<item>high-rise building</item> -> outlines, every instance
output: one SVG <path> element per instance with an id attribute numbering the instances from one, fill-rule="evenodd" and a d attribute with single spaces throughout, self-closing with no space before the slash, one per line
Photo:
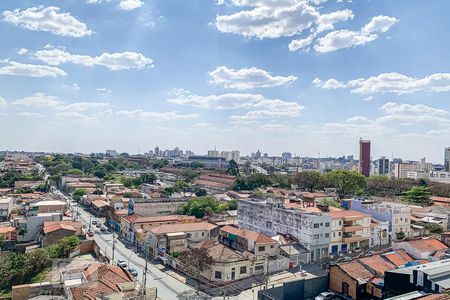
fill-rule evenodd
<path id="1" fill-rule="evenodd" d="M 384 157 L 380 157 L 377 162 L 377 168 L 378 172 L 376 172 L 380 175 L 388 175 L 389 173 L 389 159 L 383 156 Z"/>
<path id="2" fill-rule="evenodd" d="M 208 152 L 207 156 L 210 157 L 221 157 L 220 154 L 221 153 L 217 150 L 208 150 Z"/>
<path id="3" fill-rule="evenodd" d="M 450 172 L 450 147 L 446 147 L 448 148 L 445 148 L 444 161 L 444 168 L 445 172 Z"/>
<path id="4" fill-rule="evenodd" d="M 262 155 L 261 154 L 260 150 L 258 149 L 255 155 L 255 159 L 260 159 Z"/>
<path id="5" fill-rule="evenodd" d="M 360 139 L 359 168 L 360 174 L 361 174 L 366 177 L 370 177 L 371 161 L 371 156 L 370 152 L 371 144 L 370 140 L 366 140 Z"/>
<path id="6" fill-rule="evenodd" d="M 160 157 L 160 150 L 158 146 L 156 146 L 154 150 L 154 155 L 158 157 L 159 155 Z"/>
<path id="7" fill-rule="evenodd" d="M 287 163 L 289 159 L 290 160 L 292 158 L 292 154 L 289 152 L 283 152 L 282 155 L 282 159 L 283 163 Z"/>

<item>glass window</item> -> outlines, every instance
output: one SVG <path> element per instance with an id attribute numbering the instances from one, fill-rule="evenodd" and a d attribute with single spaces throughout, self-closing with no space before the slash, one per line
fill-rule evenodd
<path id="1" fill-rule="evenodd" d="M 328 223 L 327 221 L 325 224 L 325 227 L 329 227 L 330 225 L 329 221 Z"/>
<path id="2" fill-rule="evenodd" d="M 265 251 L 265 246 L 259 246 L 258 249 L 258 251 Z"/>
<path id="3" fill-rule="evenodd" d="M 217 279 L 221 279 L 222 277 L 222 273 L 219 271 L 215 271 L 215 278 Z"/>
<path id="4" fill-rule="evenodd" d="M 241 268 L 240 266 L 240 274 L 244 274 L 247 273 L 247 267 L 246 266 L 242 266 Z"/>
<path id="5" fill-rule="evenodd" d="M 325 238 L 329 238 L 329 233 L 325 233 Z"/>
<path id="6" fill-rule="evenodd" d="M 319 228 L 319 223 L 315 223 L 314 226 L 314 228 Z"/>

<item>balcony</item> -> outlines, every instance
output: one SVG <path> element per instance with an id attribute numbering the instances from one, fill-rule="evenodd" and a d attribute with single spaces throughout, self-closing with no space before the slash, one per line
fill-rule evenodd
<path id="1" fill-rule="evenodd" d="M 343 237 L 343 242 L 346 243 L 350 243 L 359 242 L 363 240 L 368 239 L 367 237 L 357 236 L 359 235 L 352 235 L 354 236 L 347 237 Z"/>
<path id="2" fill-rule="evenodd" d="M 362 231 L 363 229 L 363 227 L 359 225 L 355 225 L 353 226 L 344 226 L 343 228 L 343 232 L 351 232 Z"/>

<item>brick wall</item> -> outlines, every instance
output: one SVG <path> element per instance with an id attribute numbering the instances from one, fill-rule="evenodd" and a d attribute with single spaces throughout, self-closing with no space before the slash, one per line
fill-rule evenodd
<path id="1" fill-rule="evenodd" d="M 343 283 L 345 282 L 349 285 L 348 294 L 352 299 L 357 299 L 357 282 L 337 266 L 330 266 L 329 281 L 329 288 L 334 291 L 340 293 L 344 292 L 342 291 Z"/>

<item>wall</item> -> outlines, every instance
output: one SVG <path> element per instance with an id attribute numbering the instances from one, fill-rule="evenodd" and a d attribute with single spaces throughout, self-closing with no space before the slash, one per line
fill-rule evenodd
<path id="1" fill-rule="evenodd" d="M 329 279 L 329 288 L 334 291 L 340 293 L 342 293 L 342 284 L 345 282 L 349 285 L 348 294 L 352 299 L 357 299 L 358 294 L 357 293 L 357 284 L 356 280 L 352 278 L 347 274 L 341 270 L 338 266 L 330 266 Z"/>
<path id="2" fill-rule="evenodd" d="M 134 203 L 134 207 L 133 209 L 135 214 L 146 217 L 161 216 L 167 215 L 176 214 L 181 207 L 187 200 L 181 200 L 183 201 L 160 202 L 154 202 Z"/>
<path id="3" fill-rule="evenodd" d="M 63 295 L 63 285 L 55 283 L 43 282 L 45 283 L 28 284 L 13 286 L 12 289 L 12 300 L 25 300 L 41 295 Z"/>

